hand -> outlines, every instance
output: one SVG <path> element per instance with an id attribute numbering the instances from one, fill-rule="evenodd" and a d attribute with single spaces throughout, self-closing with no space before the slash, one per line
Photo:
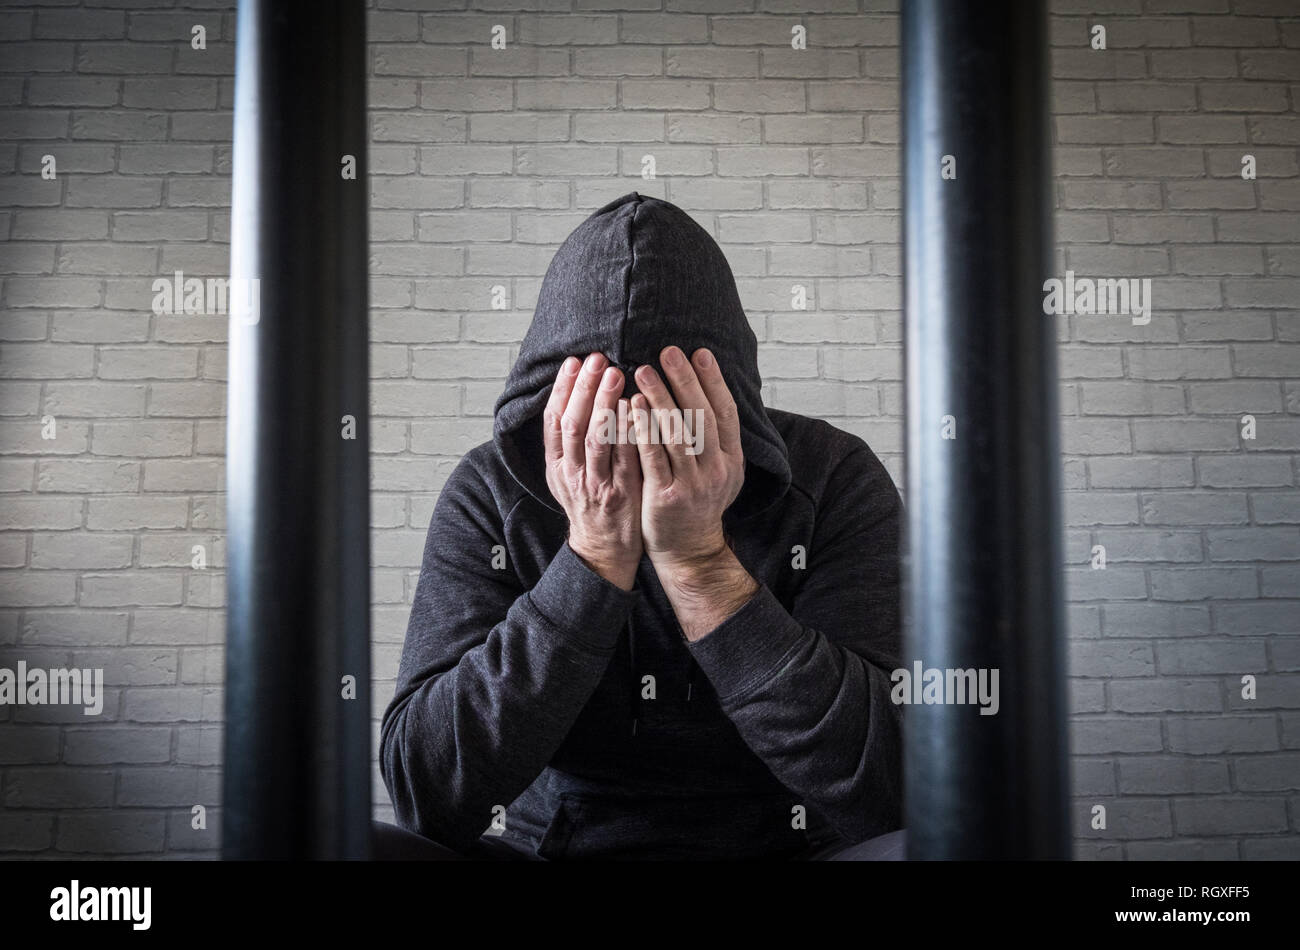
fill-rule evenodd
<path id="1" fill-rule="evenodd" d="M 661 361 L 673 390 L 672 394 L 651 365 L 638 368 L 635 379 L 641 392 L 632 399 L 632 420 L 637 426 L 637 444 L 644 481 L 642 524 L 646 550 L 657 564 L 671 565 L 703 558 L 726 546 L 721 515 L 737 496 L 745 478 L 737 408 L 713 355 L 704 347 L 694 352 L 694 370 L 681 349 L 673 345 L 662 350 Z M 660 439 L 671 444 L 652 444 L 644 427 L 649 421 L 649 410 L 661 420 L 677 415 L 685 424 L 679 433 L 660 433 Z M 692 443 L 672 436 L 693 436 Z"/>
<path id="2" fill-rule="evenodd" d="M 626 590 L 632 589 L 643 550 L 640 522 L 642 479 L 634 445 L 610 443 L 600 432 L 605 414 L 618 410 L 624 383 L 623 374 L 599 353 L 592 353 L 583 364 L 570 355 L 562 365 L 543 415 L 547 485 L 569 518 L 568 544 L 600 576 Z"/>
<path id="3" fill-rule="evenodd" d="M 745 475 L 738 411 L 715 359 L 705 347 L 695 351 L 692 366 L 681 349 L 672 345 L 661 352 L 661 362 L 672 385 L 672 395 L 652 366 L 641 366 L 635 374 L 640 392 L 631 399 L 632 415 L 644 484 L 641 514 L 645 548 L 688 640 L 703 637 L 747 602 L 759 587 L 727 545 L 721 517 L 740 492 Z M 648 411 L 654 410 L 662 420 L 679 409 L 683 424 L 656 445 L 650 441 Z M 672 437 L 690 433 L 692 440 Z"/>

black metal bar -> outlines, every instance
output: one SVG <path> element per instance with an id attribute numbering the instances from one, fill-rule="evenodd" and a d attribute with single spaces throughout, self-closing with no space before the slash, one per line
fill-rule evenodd
<path id="1" fill-rule="evenodd" d="M 364 858 L 369 856 L 370 814 L 369 514 L 368 279 L 364 3 L 360 0 L 240 0 L 237 17 L 227 449 L 228 593 L 224 786 L 222 837 L 225 858 Z M 249 279 L 257 279 L 256 311 L 235 309 L 244 296 Z M 345 155 L 355 161 L 355 177 L 345 177 Z M 352 677 L 355 698 L 345 698 L 345 677 Z"/>
<path id="2" fill-rule="evenodd" d="M 998 669 L 999 712 L 981 716 L 979 704 L 916 704 L 905 707 L 905 803 L 909 859 L 1062 858 L 1070 856 L 1065 698 L 1055 322 L 1043 313 L 1043 285 L 1052 263 L 1052 201 L 1048 122 L 1048 44 L 1045 5 L 1036 0 L 986 4 L 907 0 L 902 7 L 902 47 L 904 171 L 907 550 L 905 561 L 906 662 L 910 669 Z"/>

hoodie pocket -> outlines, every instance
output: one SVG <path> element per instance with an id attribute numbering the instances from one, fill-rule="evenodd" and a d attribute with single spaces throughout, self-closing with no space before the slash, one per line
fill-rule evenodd
<path id="1" fill-rule="evenodd" d="M 613 860 L 697 860 L 787 858 L 809 846 L 804 832 L 791 827 L 791 800 L 784 797 L 727 797 L 688 799 L 653 798 L 617 799 L 564 793 L 537 848 L 538 855 L 548 860 L 608 859 Z"/>

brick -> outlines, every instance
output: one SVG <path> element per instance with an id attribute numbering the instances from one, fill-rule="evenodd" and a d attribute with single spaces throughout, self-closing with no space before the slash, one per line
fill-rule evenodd
<path id="1" fill-rule="evenodd" d="M 1227 568 L 1217 569 L 1182 568 L 1165 570 L 1151 570 L 1150 581 L 1153 600 L 1186 601 L 1228 599 L 1249 599 L 1258 596 L 1258 586 L 1254 572 L 1246 569 Z"/>
<path id="2" fill-rule="evenodd" d="M 1263 643 L 1258 641 L 1229 641 L 1189 638 L 1157 643 L 1157 665 L 1161 674 L 1186 675 L 1209 674 L 1256 673 L 1267 667 Z"/>
<path id="3" fill-rule="evenodd" d="M 1252 503 L 1256 522 L 1262 524 L 1285 523 L 1300 523 L 1300 493 L 1292 492 L 1290 493 L 1271 493 L 1253 496 Z M 1281 544 L 1285 548 L 1287 535 L 1274 535 L 1274 543 Z M 1283 461 L 1272 459 L 1268 461 Z"/>
<path id="4" fill-rule="evenodd" d="M 1104 640 L 1073 641 L 1069 645 L 1069 668 L 1072 676 L 1087 676 L 1107 678 L 1134 676 L 1150 676 L 1156 672 L 1152 649 L 1149 643 L 1138 641 Z"/>
<path id="5" fill-rule="evenodd" d="M 116 810 L 93 813 L 69 814 L 60 816 L 56 847 L 60 852 L 102 854 L 135 854 L 163 851 L 165 829 L 164 816 L 158 813 L 138 810 Z"/>
<path id="6" fill-rule="evenodd" d="M 762 118 L 765 141 L 775 143 L 808 143 L 813 144 L 830 143 L 834 144 L 861 142 L 865 139 L 861 117 L 830 114 L 822 115 L 809 114 L 797 116 L 769 116 Z"/>
<path id="7" fill-rule="evenodd" d="M 668 47 L 666 51 L 666 73 L 670 76 L 716 78 L 738 77 L 757 78 L 759 73 L 759 57 L 757 51 L 723 49 L 719 48 L 695 49 L 688 47 Z"/>
<path id="8" fill-rule="evenodd" d="M 1074 209 L 1159 209 L 1162 204 L 1160 185 L 1153 183 L 1139 182 L 1077 181 L 1067 181 L 1060 184 L 1065 206 Z"/>
<path id="9" fill-rule="evenodd" d="M 170 757 L 171 732 L 170 728 L 124 728 L 116 726 L 66 730 L 63 757 L 65 763 L 77 765 L 145 764 L 166 763 Z"/>
<path id="10" fill-rule="evenodd" d="M 664 73 L 662 52 L 656 47 L 638 48 L 625 46 L 616 48 L 600 48 L 574 51 L 574 73 L 583 76 L 658 76 Z"/>
<path id="11" fill-rule="evenodd" d="M 1137 717 L 1114 717 L 1096 718 L 1090 717 L 1086 719 L 1075 719 L 1070 723 L 1071 749 L 1075 755 L 1154 752 L 1162 751 L 1160 724 L 1157 719 Z"/>
<path id="12" fill-rule="evenodd" d="M 1199 451 L 1223 451 L 1235 449 L 1239 443 L 1237 428 L 1232 420 L 1203 420 L 1183 421 L 1155 420 L 1133 420 L 1133 447 L 1140 452 L 1160 452 L 1181 453 Z"/>
<path id="13" fill-rule="evenodd" d="M 1266 457 L 1227 457 L 1211 456 L 1198 459 L 1199 484 L 1208 488 L 1286 487 L 1293 484 L 1290 462 L 1286 459 Z"/>
<path id="14" fill-rule="evenodd" d="M 1219 633 L 1249 636 L 1295 633 L 1297 629 L 1295 604 L 1286 603 L 1266 603 L 1220 604 L 1214 607 L 1214 630 Z"/>
<path id="15" fill-rule="evenodd" d="M 531 142 L 568 141 L 570 120 L 568 115 L 514 112 L 507 115 L 487 114 L 476 114 L 470 118 L 469 141 L 492 141 L 511 142 L 519 140 Z"/>
<path id="16" fill-rule="evenodd" d="M 519 18 L 519 42 L 528 45 L 582 45 L 613 44 L 618 41 L 618 22 L 615 16 L 551 15 L 543 14 Z"/>
<path id="17" fill-rule="evenodd" d="M 1272 322 L 1267 314 L 1237 311 L 1199 314 L 1184 314 L 1181 318 L 1184 337 L 1188 342 L 1198 342 L 1232 340 L 1252 340 L 1271 339 L 1273 335 Z"/>
<path id="18" fill-rule="evenodd" d="M 1062 116 L 1055 119 L 1058 141 L 1064 144 L 1076 144 L 1097 145 L 1135 143 L 1149 143 L 1154 141 L 1155 128 L 1152 118 L 1145 116 Z"/>
<path id="19" fill-rule="evenodd" d="M 1234 529 L 1214 529 L 1206 532 L 1210 559 L 1217 561 L 1271 561 L 1300 559 L 1300 528 L 1286 527 L 1253 527 Z"/>
<path id="20" fill-rule="evenodd" d="M 1219 716 L 1209 717 L 1192 717 L 1172 718 L 1168 720 L 1169 752 L 1202 755 L 1270 751 L 1278 748 L 1276 724 L 1272 716 Z"/>
<path id="21" fill-rule="evenodd" d="M 1238 16 L 1234 17 L 1217 16 L 1213 17 L 1193 17 L 1191 23 L 1193 40 L 1196 46 L 1234 47 L 1277 46 L 1277 27 L 1272 20 Z"/>
<path id="22" fill-rule="evenodd" d="M 517 108 L 525 110 L 613 109 L 617 100 L 617 84 L 611 81 L 541 79 L 537 80 L 518 80 L 516 90 Z"/>
<path id="23" fill-rule="evenodd" d="M 46 809 L 106 807 L 112 804 L 114 775 L 111 771 L 86 768 L 60 767 L 41 768 L 7 768 L 3 794 L 0 799 L 7 809 L 37 808 Z"/>
<path id="24" fill-rule="evenodd" d="M 1222 760 L 1191 758 L 1170 756 L 1121 759 L 1119 766 L 1119 790 L 1121 794 L 1152 795 L 1206 795 L 1231 792 L 1227 763 Z"/>
<path id="25" fill-rule="evenodd" d="M 1093 488 L 1166 488 L 1189 487 L 1195 483 L 1191 459 L 1144 457 L 1093 457 L 1088 460 L 1089 485 Z"/>
<path id="26" fill-rule="evenodd" d="M 1283 753 L 1263 756 L 1245 756 L 1235 759 L 1235 769 L 1237 786 L 1241 791 L 1254 792 L 1284 791 L 1300 788 L 1300 753 Z"/>
<path id="27" fill-rule="evenodd" d="M 724 144 L 757 143 L 761 138 L 760 120 L 753 116 L 699 115 L 670 115 L 667 121 L 667 137 L 669 142 L 695 142 Z"/>
<path id="28" fill-rule="evenodd" d="M 1152 493 L 1145 497 L 1143 503 L 1143 521 L 1147 524 L 1203 524 L 1208 525 L 1245 523 L 1248 518 L 1246 498 L 1243 493 L 1203 492 L 1174 492 Z"/>
<path id="29" fill-rule="evenodd" d="M 1173 803 L 1176 823 L 1180 833 L 1196 835 L 1201 834 L 1240 834 L 1287 830 L 1285 802 L 1277 798 L 1249 799 L 1236 798 L 1175 799 Z"/>
<path id="30" fill-rule="evenodd" d="M 1156 840 L 1127 842 L 1125 846 L 1129 859 L 1137 861 L 1234 861 L 1240 858 L 1236 840 L 1214 840 L 1179 839 L 1163 841 Z"/>
<path id="31" fill-rule="evenodd" d="M 1142 112 L 1180 112 L 1195 111 L 1197 107 L 1196 88 L 1190 85 L 1182 85 L 1163 82 L 1116 82 L 1100 84 L 1097 89 L 1098 104 L 1101 111 L 1107 113 Z"/>
<path id="32" fill-rule="evenodd" d="M 1167 179 L 1177 177 L 1199 177 L 1205 173 L 1205 161 L 1202 149 L 1167 147 L 1114 147 L 1104 149 L 1104 167 L 1107 175 L 1123 178 L 1152 178 Z"/>
<path id="33" fill-rule="evenodd" d="M 1229 708 L 1235 712 L 1248 714 L 1267 709 L 1300 709 L 1300 675 L 1274 674 L 1255 675 L 1256 694 L 1247 699 L 1242 694 L 1244 685 L 1238 677 L 1226 694 Z M 1292 636 L 1280 642 L 1284 644 L 1294 642 L 1294 625 Z"/>
<path id="34" fill-rule="evenodd" d="M 1082 409 L 1085 414 L 1112 415 L 1181 415 L 1186 409 L 1183 391 L 1180 386 L 1138 383 L 1107 383 L 1084 384 L 1080 389 L 1082 397 Z"/>
<path id="35" fill-rule="evenodd" d="M 709 41 L 709 18 L 705 16 L 674 13 L 622 13 L 620 17 L 620 40 L 624 43 L 669 44 L 674 45 L 696 43 L 705 43 Z M 722 22 L 724 18 L 718 17 L 713 22 Z M 720 36 L 717 42 L 725 42 Z M 656 2 L 654 8 L 659 8 Z"/>
<path id="36" fill-rule="evenodd" d="M 1115 241 L 1120 244 L 1132 244 L 1214 242 L 1215 219 L 1207 215 L 1148 215 L 1126 214 L 1115 218 L 1113 227 Z"/>

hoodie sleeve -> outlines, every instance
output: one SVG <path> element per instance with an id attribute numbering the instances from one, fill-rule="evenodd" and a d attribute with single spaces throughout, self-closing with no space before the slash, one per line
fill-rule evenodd
<path id="1" fill-rule="evenodd" d="M 806 578 L 788 611 L 765 584 L 741 609 L 689 648 L 716 691 L 722 708 L 773 775 L 846 838 L 855 842 L 901 827 L 901 710 L 890 699 L 890 672 L 898 666 L 900 651 L 899 535 L 902 507 L 894 482 L 864 442 L 836 467 L 820 500 L 808 557 Z"/>
<path id="2" fill-rule="evenodd" d="M 381 725 L 381 769 L 400 825 L 455 848 L 465 849 L 490 826 L 496 805 L 507 807 L 542 772 L 604 674 L 635 597 L 596 574 L 564 543 L 534 586 L 525 590 L 511 563 L 498 571 L 492 566 L 495 545 L 505 545 L 502 518 L 484 480 L 466 458 L 460 463 L 439 496 L 430 524 L 394 695 Z"/>

